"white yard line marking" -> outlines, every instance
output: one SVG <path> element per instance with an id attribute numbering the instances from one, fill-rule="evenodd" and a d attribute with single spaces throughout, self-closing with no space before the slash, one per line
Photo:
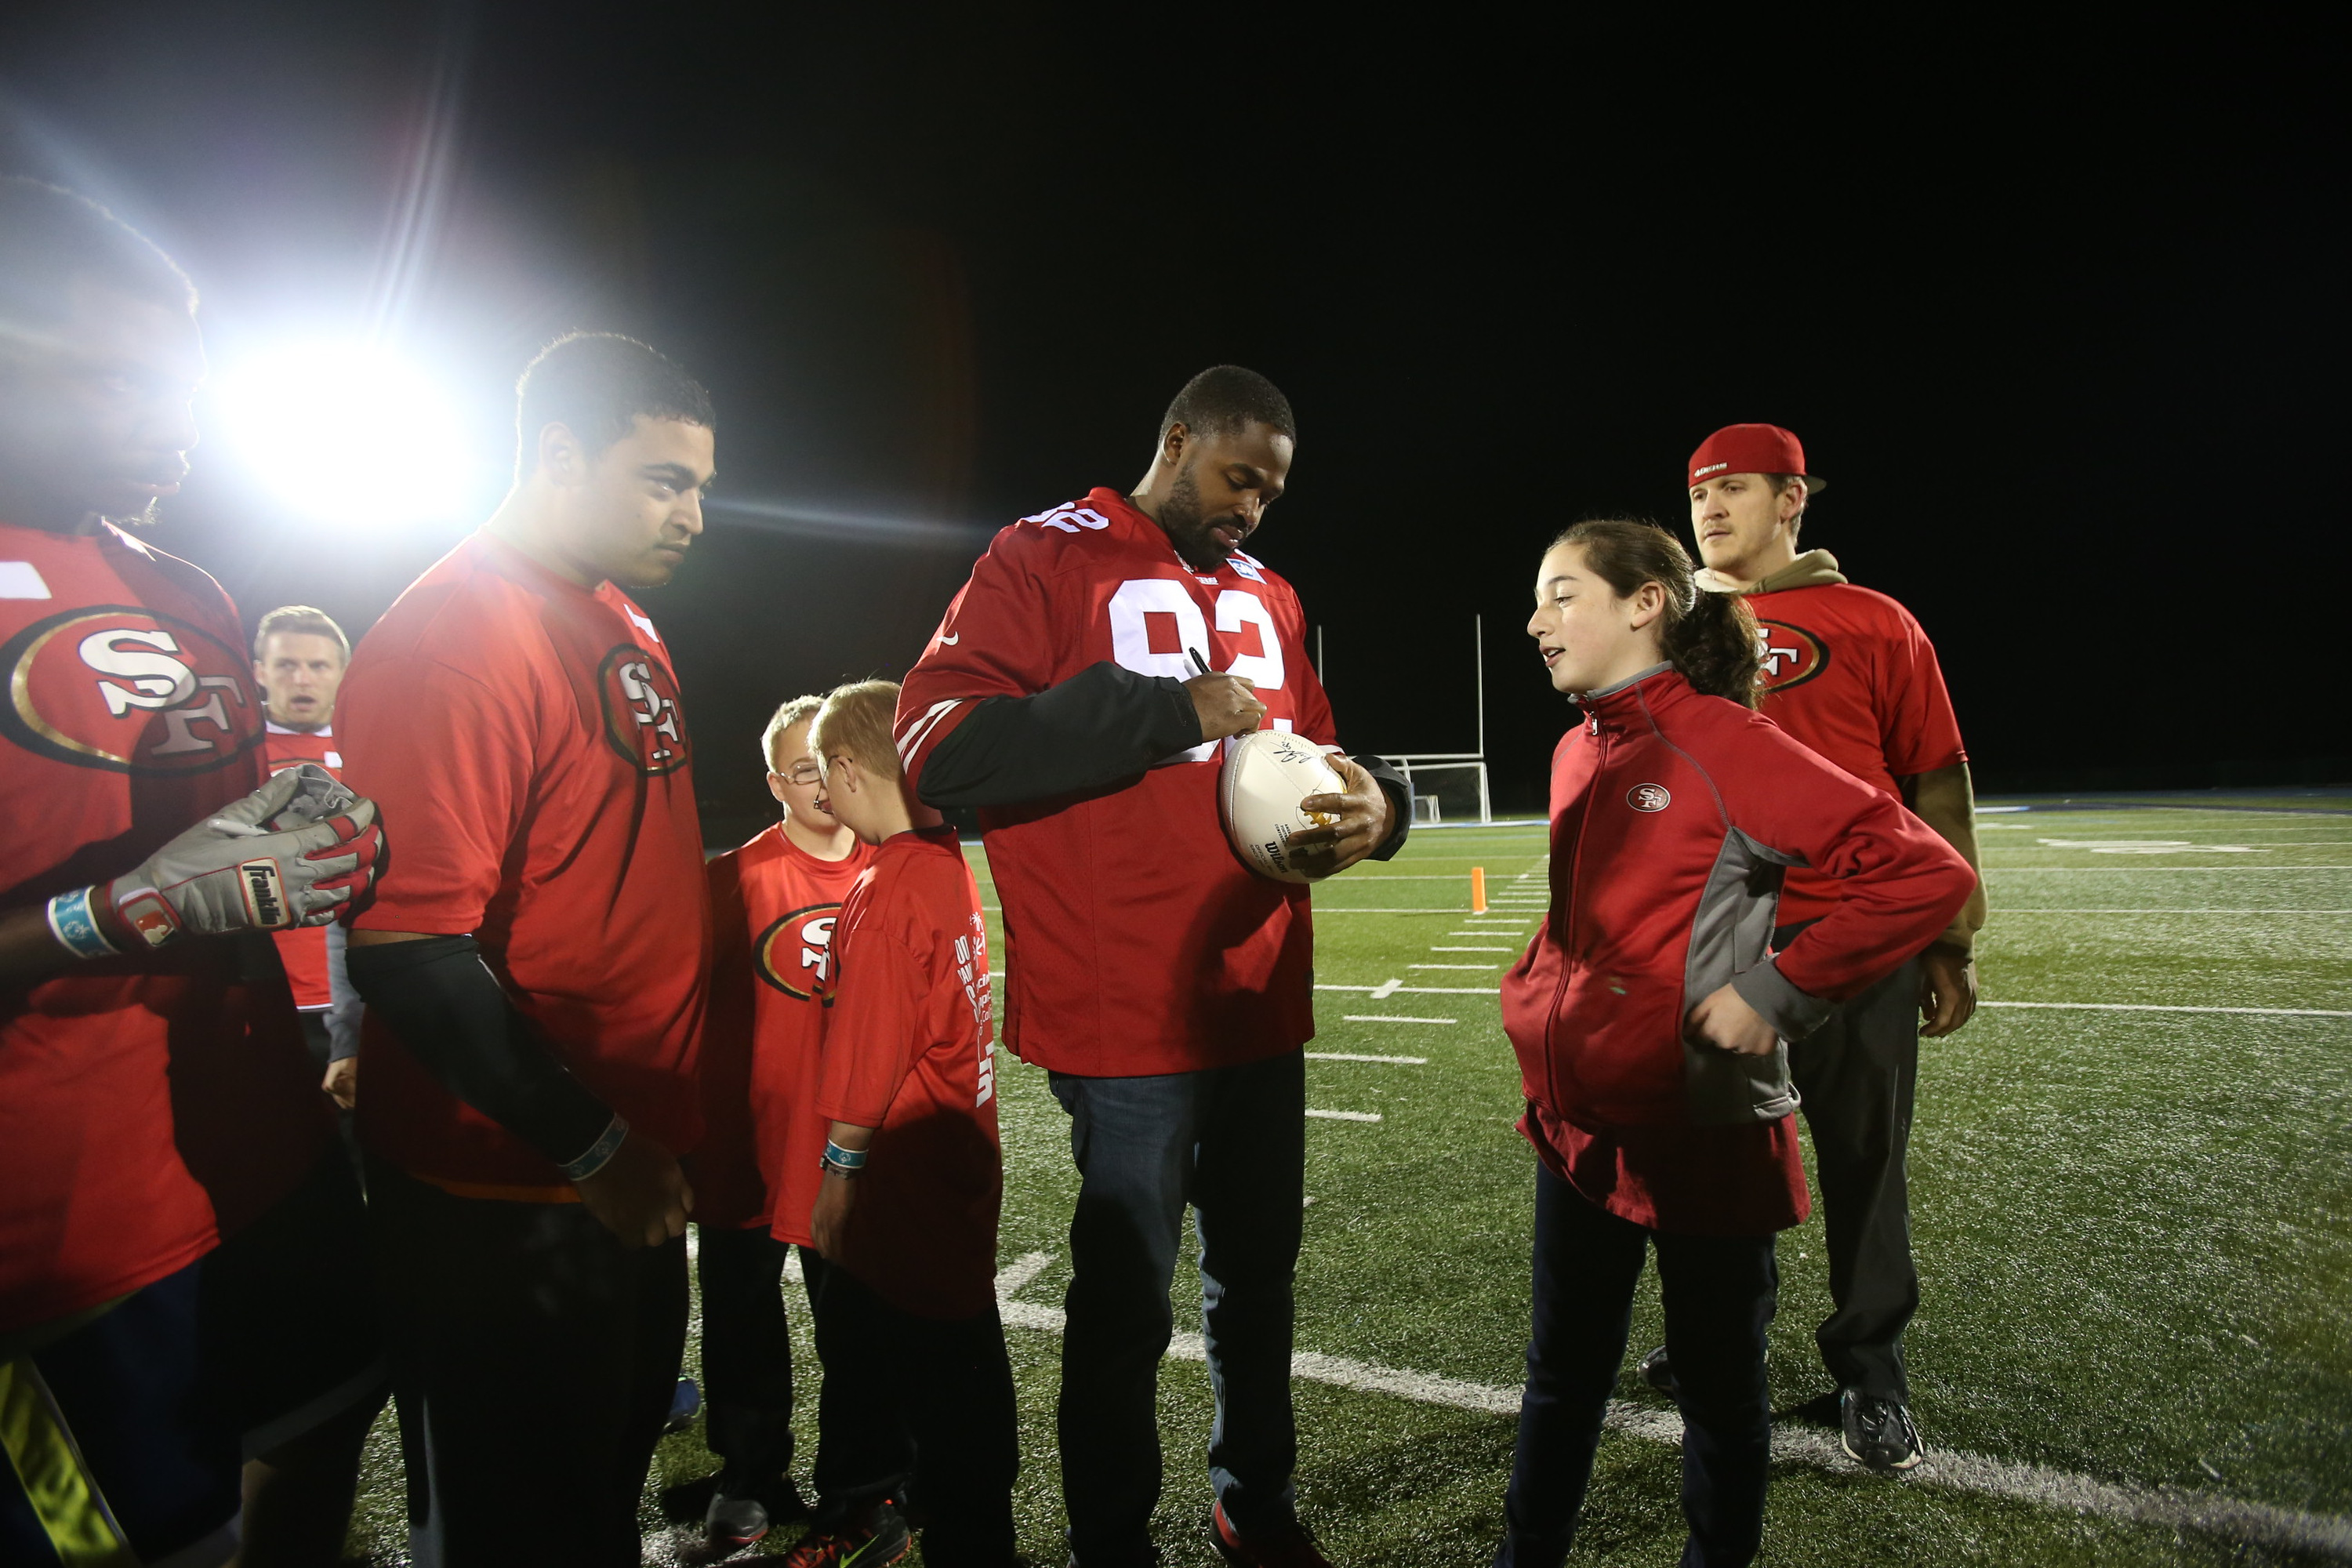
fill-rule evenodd
<path id="1" fill-rule="evenodd" d="M 2352 873 L 2352 866 L 2293 866 L 2271 865 L 2256 866 L 2242 864 L 2210 867 L 2168 865 L 2074 867 L 1987 867 L 1986 875 L 2007 877 L 2044 874 L 2253 874 L 2268 876 L 2294 872 Z"/>
<path id="2" fill-rule="evenodd" d="M 1314 989 L 1320 991 L 1370 993 L 1370 999 L 1378 1000 L 1397 993 L 1495 996 L 1499 994 L 1499 987 L 1433 987 L 1404 985 L 1391 979 L 1379 987 L 1335 984 L 1318 983 Z"/>
<path id="3" fill-rule="evenodd" d="M 1375 1055 L 1308 1051 L 1303 1054 L 1306 1059 L 1403 1065 L 1427 1065 L 1428 1058 L 1420 1057 Z"/>
<path id="4" fill-rule="evenodd" d="M 1987 1496 L 2120 1521 L 2191 1529 L 2266 1545 L 2352 1556 L 2352 1519 L 2176 1489 L 2148 1489 L 2108 1482 L 2063 1470 L 1957 1450 L 1932 1448 L 1917 1468 L 1885 1482 Z M 1292 1355 L 1293 1379 L 1474 1413 L 1516 1418 L 1521 1390 L 1443 1375 L 1380 1366 L 1348 1358 L 1302 1351 Z M 1847 1457 L 1833 1432 L 1786 1422 L 1773 1430 L 1773 1458 L 1848 1476 L 1869 1473 Z M 1673 1412 L 1612 1400 L 1606 1418 L 1609 1428 L 1637 1440 L 1679 1444 L 1682 1434 L 1681 1417 Z M 1019 1301 L 1000 1289 L 1001 1318 L 1009 1326 L 1057 1334 L 1066 1331 L 1066 1315 L 1061 1309 Z M 1171 1337 L 1168 1355 L 1199 1363 L 1207 1360 L 1201 1334 L 1181 1331 Z"/>
<path id="5" fill-rule="evenodd" d="M 1494 952 L 1507 953 L 1517 951 L 1507 947 L 1457 945 L 1433 945 L 1428 951 L 1438 952 Z"/>
<path id="6" fill-rule="evenodd" d="M 1314 905 L 1314 912 L 1318 915 L 1345 913 L 1420 914 L 1441 915 L 1462 918 L 1471 913 L 1466 908 L 1433 908 L 1353 907 L 1319 904 Z"/>
<path id="7" fill-rule="evenodd" d="M 1360 1123 L 1380 1123 L 1382 1120 L 1381 1114 L 1335 1110 L 1309 1109 L 1303 1113 L 1308 1118 L 1337 1121 Z"/>
<path id="8" fill-rule="evenodd" d="M 1982 1001 L 1979 1007 L 2067 1010 L 2139 1011 L 2192 1014 L 2221 1014 L 2294 1016 L 2352 1017 L 2352 1010 L 2314 1009 L 2238 1006 L 2013 1001 Z"/>
<path id="9" fill-rule="evenodd" d="M 1412 963 L 1405 967 L 1413 970 L 1443 970 L 1491 972 L 1501 966 L 1496 964 L 1459 963 Z"/>
<path id="10" fill-rule="evenodd" d="M 1343 1016 L 1343 1021 L 1357 1022 L 1373 1022 L 1452 1026 L 1456 1023 L 1455 1019 L 1409 1016 Z"/>
<path id="11" fill-rule="evenodd" d="M 1053 1255 L 1040 1251 L 1024 1254 L 1001 1268 L 995 1277 L 994 1290 L 999 1301 L 1008 1300 L 1034 1280 L 1052 1260 Z"/>

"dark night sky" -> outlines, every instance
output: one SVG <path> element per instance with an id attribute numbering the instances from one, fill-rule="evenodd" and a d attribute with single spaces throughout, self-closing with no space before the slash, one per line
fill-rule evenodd
<path id="1" fill-rule="evenodd" d="M 1486 616 L 1488 748 L 1504 803 L 1528 806 L 1563 718 L 1518 632 L 1541 543 L 1578 516 L 1633 511 L 1681 521 L 1681 459 L 1716 425 L 1762 418 L 1793 426 L 1832 484 L 1805 531 L 1860 580 L 1910 604 L 1937 642 L 1980 778 L 1997 786 L 2318 782 L 2352 776 L 2352 746 L 2310 711 L 2308 669 L 2339 616 L 2287 549 L 2342 460 L 2341 138 L 2315 42 L 2244 24 L 2132 54 L 2112 38 L 1938 22 L 1866 33 L 1654 37 L 1519 23 L 1514 12 L 1358 14 L 1138 13 L 1113 33 L 1088 8 L 1011 5 L 859 18 L 794 5 L 719 25 L 695 8 L 82 4 L 0 19 L 0 166 L 84 187 L 148 229 L 197 277 L 216 364 L 301 333 L 349 336 L 374 320 L 445 380 L 501 453 L 511 376 L 543 340 L 576 325 L 644 334 L 696 368 L 719 397 L 721 497 L 801 513 L 780 524 L 720 514 L 676 586 L 648 600 L 679 655 L 709 802 L 730 824 L 760 795 L 751 737 L 778 698 L 910 660 L 993 525 L 1142 471 L 1163 404 L 1192 371 L 1227 359 L 1263 369 L 1290 394 L 1303 427 L 1292 487 L 1256 544 L 1322 624 L 1343 736 L 1356 748 L 1459 751 L 1472 744 L 1470 618 Z M 371 529 L 301 517 L 270 498 L 252 455 L 215 442 L 157 537 L 216 573 L 248 612 L 308 599 L 361 627 L 497 498 L 488 473 L 436 523 Z M 446 170 L 405 232 L 391 217 L 416 169 Z M 810 511 L 911 521 L 877 534 Z"/>

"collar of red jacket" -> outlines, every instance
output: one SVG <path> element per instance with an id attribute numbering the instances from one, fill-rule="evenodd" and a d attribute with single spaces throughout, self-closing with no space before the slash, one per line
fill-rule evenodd
<path id="1" fill-rule="evenodd" d="M 1572 700 L 1584 715 L 1587 728 L 1595 732 L 1605 730 L 1617 731 L 1646 725 L 1646 714 L 1690 691 L 1685 679 L 1668 662 L 1660 662 L 1603 689 L 1575 695 Z"/>

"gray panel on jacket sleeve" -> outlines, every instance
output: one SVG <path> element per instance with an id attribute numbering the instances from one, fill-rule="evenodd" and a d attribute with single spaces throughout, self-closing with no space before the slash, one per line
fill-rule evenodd
<path id="1" fill-rule="evenodd" d="M 1694 918 L 1686 959 L 1682 1016 L 1701 1000 L 1750 970 L 1769 969 L 1769 947 L 1784 867 L 1801 862 L 1731 827 L 1710 870 Z M 1682 1039 L 1687 1112 L 1695 1124 L 1717 1125 L 1772 1121 L 1796 1110 L 1801 1100 L 1789 1073 L 1786 1042 L 1787 1036 L 1769 1056 L 1748 1057 Z"/>

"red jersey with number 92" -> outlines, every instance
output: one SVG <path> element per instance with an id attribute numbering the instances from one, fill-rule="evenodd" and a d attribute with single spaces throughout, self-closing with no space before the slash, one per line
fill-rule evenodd
<path id="1" fill-rule="evenodd" d="M 990 867 L 1002 900 L 1009 956 L 1003 1026 L 1008 1045 L 1025 1060 L 1056 1070 L 1113 1078 L 1192 1070 L 1257 1059 L 1296 1047 L 1313 1036 L 1311 914 L 1307 889 L 1251 874 L 1226 844 L 1216 804 L 1220 747 L 1214 742 L 1165 759 L 1133 780 L 1092 793 L 982 812 Z M 1213 668 L 1252 679 L 1269 726 L 1330 744 L 1333 715 L 1306 652 L 1303 613 L 1294 589 L 1265 565 L 1238 552 L 1214 574 L 1197 573 L 1181 560 L 1164 531 L 1115 491 L 1097 487 L 1084 499 L 1025 519 L 999 532 L 903 685 L 896 729 L 907 775 L 917 784 L 929 752 L 986 697 L 1035 695 L 1106 659 L 1144 675 L 1191 679 L 1193 649 Z"/>
<path id="2" fill-rule="evenodd" d="M 0 990 L 0 1332 L 55 1318 L 134 1290 L 186 1265 L 289 1190 L 318 1156 L 330 1128 L 286 991 L 259 935 L 182 942 L 157 952 L 77 963 L 29 987 Z M 205 573 L 109 526 L 91 535 L 67 535 L 0 524 L 0 659 L 8 687 L 0 721 L 0 908 L 18 908 L 128 872 L 181 831 L 258 787 L 263 722 L 233 605 Z"/>

